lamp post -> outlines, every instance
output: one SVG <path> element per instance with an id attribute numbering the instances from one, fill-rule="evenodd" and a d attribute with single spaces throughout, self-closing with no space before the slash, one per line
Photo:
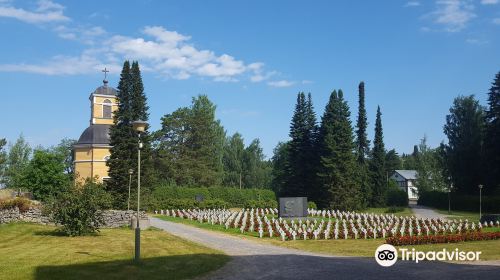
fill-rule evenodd
<path id="1" fill-rule="evenodd" d="M 479 218 L 481 221 L 482 211 L 482 204 L 481 206 L 482 202 L 481 204 L 482 200 L 481 202 L 482 198 L 482 191 L 483 185 L 481 184 L 478 185 L 479 189 L 479 194 L 480 192 L 479 201 L 480 202 L 479 205 L 480 203 L 479 207 L 480 205 L 479 210 Z"/>
<path id="2" fill-rule="evenodd" d="M 448 190 L 448 213 L 450 216 L 451 212 L 451 192 L 453 187 L 453 183 L 451 181 L 451 177 L 448 177 L 449 185 L 450 183 Z"/>
<path id="3" fill-rule="evenodd" d="M 133 173 L 133 169 L 129 169 L 129 177 L 128 194 L 128 205 L 127 210 L 130 210 L 130 204 L 131 188 L 131 178 Z"/>
<path id="4" fill-rule="evenodd" d="M 141 168 L 140 170 L 141 164 L 141 151 L 143 144 L 141 141 L 141 133 L 145 131 L 147 124 L 148 123 L 144 121 L 139 120 L 132 122 L 133 129 L 138 133 L 138 163 L 137 180 L 138 184 L 137 197 L 137 222 L 135 232 L 135 261 L 138 262 L 140 261 L 140 217 L 139 213 L 140 209 L 140 184 Z"/>

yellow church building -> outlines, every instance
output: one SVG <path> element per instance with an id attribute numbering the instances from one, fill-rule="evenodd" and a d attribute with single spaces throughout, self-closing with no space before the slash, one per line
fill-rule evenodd
<path id="1" fill-rule="evenodd" d="M 89 178 L 96 178 L 100 183 L 109 178 L 108 173 L 108 167 L 106 163 L 110 155 L 110 141 L 109 130 L 113 122 L 113 112 L 118 109 L 117 94 L 117 90 L 109 86 L 105 77 L 102 86 L 98 87 L 90 96 L 90 126 L 84 130 L 76 144 L 73 146 L 74 158 L 74 167 L 77 182 L 82 182 Z"/>

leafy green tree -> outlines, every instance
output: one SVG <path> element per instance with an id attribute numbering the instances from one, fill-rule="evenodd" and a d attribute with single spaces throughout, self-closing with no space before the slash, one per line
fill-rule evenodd
<path id="1" fill-rule="evenodd" d="M 460 96 L 455 99 L 453 105 L 450 109 L 450 114 L 446 116 L 446 123 L 444 126 L 444 132 L 449 140 L 446 146 L 446 157 L 449 171 L 455 190 L 460 193 L 471 194 L 476 194 L 478 191 L 478 185 L 484 183 L 481 177 L 482 171 L 481 153 L 485 122 L 483 109 L 473 95 L 468 96 Z"/>
<path id="2" fill-rule="evenodd" d="M 395 170 L 398 170 L 402 168 L 402 163 L 401 159 L 395 149 L 392 149 L 387 152 L 385 156 L 385 161 L 386 175 L 387 173 L 390 177 Z"/>
<path id="3" fill-rule="evenodd" d="M 30 162 L 30 158 L 32 151 L 31 147 L 26 141 L 22 134 L 13 145 L 10 146 L 8 156 L 7 155 L 6 167 L 3 180 L 4 185 L 8 188 L 21 188 L 22 186 L 21 182 L 23 175 L 24 170 Z"/>
<path id="4" fill-rule="evenodd" d="M 137 153 L 139 140 L 138 135 L 133 129 L 131 123 L 136 120 L 147 121 L 149 116 L 147 112 L 148 108 L 140 71 L 138 63 L 134 61 L 130 67 L 130 62 L 125 60 L 119 81 L 117 98 L 119 103 L 118 108 L 114 114 L 114 124 L 110 129 L 110 136 L 111 154 L 108 162 L 110 179 L 105 186 L 113 195 L 115 199 L 116 207 L 124 207 L 128 193 L 129 169 L 137 170 Z M 150 136 L 147 127 L 145 132 L 141 133 L 141 141 L 143 144 L 141 151 L 141 180 L 143 189 L 147 192 L 152 183 L 151 147 L 150 142 Z M 133 177 L 132 184 L 136 184 L 136 178 Z"/>
<path id="5" fill-rule="evenodd" d="M 484 154 L 485 169 L 485 190 L 489 192 L 500 191 L 500 116 L 500 71 L 496 75 L 488 94 L 488 107 L 485 113 L 486 123 L 483 154 Z"/>
<path id="6" fill-rule="evenodd" d="M 439 150 L 430 148 L 427 144 L 427 138 L 428 137 L 424 136 L 419 145 L 419 154 L 417 164 L 417 175 L 416 186 L 419 192 L 422 192 L 434 190 L 444 191 L 448 188 L 448 184 L 447 184 L 443 175 L 444 173 L 442 166 L 440 165 Z"/>
<path id="7" fill-rule="evenodd" d="M 271 160 L 272 164 L 272 183 L 271 183 L 273 191 L 278 195 L 283 196 L 285 192 L 288 173 L 288 157 L 289 159 L 288 150 L 288 142 L 279 142 L 276 146 L 273 151 L 273 156 Z"/>
<path id="8" fill-rule="evenodd" d="M 227 139 L 224 150 L 224 185 L 234 187 L 241 187 L 243 183 L 243 159 L 245 151 L 245 147 L 244 142 L 242 137 L 240 133 L 236 133 Z"/>
<path id="9" fill-rule="evenodd" d="M 74 162 L 73 164 L 74 159 L 73 146 L 77 141 L 73 139 L 71 139 L 65 138 L 61 140 L 59 144 L 52 149 L 54 153 L 55 153 L 59 154 L 62 158 L 64 163 L 64 169 L 65 173 L 71 176 L 73 176 L 74 172 Z"/>
<path id="10" fill-rule="evenodd" d="M 92 234 L 99 231 L 99 228 L 104 225 L 103 210 L 109 208 L 111 204 L 111 197 L 109 193 L 105 192 L 103 186 L 88 179 L 84 185 L 71 186 L 68 191 L 62 193 L 54 200 L 49 204 L 48 208 L 52 215 L 54 221 L 58 224 L 62 225 L 62 232 L 70 236 L 78 236 Z"/>
<path id="11" fill-rule="evenodd" d="M 316 202 L 320 208 L 328 206 L 334 209 L 349 210 L 360 208 L 359 189 L 355 177 L 356 161 L 354 152 L 355 146 L 353 140 L 353 133 L 350 118 L 349 107 L 343 97 L 343 92 L 341 90 L 332 92 L 321 121 L 319 136 L 320 167 L 318 172 L 319 180 L 322 183 L 323 191 L 322 199 Z"/>
<path id="12" fill-rule="evenodd" d="M 70 177 L 65 172 L 64 157 L 60 154 L 47 150 L 39 150 L 35 150 L 33 157 L 27 166 L 23 170 L 21 177 L 20 185 L 32 192 L 35 199 L 41 200 L 43 201 L 55 196 L 64 191 L 65 191 L 70 181 Z"/>
<path id="13" fill-rule="evenodd" d="M 367 207 L 371 199 L 372 193 L 369 180 L 368 164 L 366 159 L 369 154 L 369 142 L 366 131 L 367 127 L 367 119 L 365 105 L 365 87 L 364 82 L 360 82 L 358 89 L 358 114 L 356 126 L 356 146 L 357 166 L 358 164 L 357 172 L 357 176 L 361 190 L 362 206 Z"/>
<path id="14" fill-rule="evenodd" d="M 384 206 L 386 202 L 387 182 L 387 177 L 385 163 L 385 157 L 386 153 L 384 144 L 383 139 L 383 133 L 381 115 L 380 107 L 378 105 L 376 117 L 375 128 L 374 146 L 371 153 L 371 157 L 369 165 L 369 169 L 371 173 L 372 189 L 373 193 L 372 198 L 372 205 L 376 207 Z"/>
<path id="15" fill-rule="evenodd" d="M 0 187 L 2 187 L 4 180 L 4 174 L 6 166 L 7 160 L 7 154 L 4 150 L 4 148 L 6 144 L 7 143 L 5 139 L 0 139 Z"/>
<path id="16" fill-rule="evenodd" d="M 264 157 L 263 150 L 260 146 L 260 142 L 258 139 L 254 139 L 249 146 L 245 149 L 243 159 L 243 170 L 244 174 L 243 179 L 243 183 L 244 187 L 249 188 L 269 188 L 271 180 L 271 169 L 270 164 L 266 161 Z"/>
<path id="17" fill-rule="evenodd" d="M 168 168 L 167 178 L 172 178 L 175 184 L 183 186 L 215 186 L 219 185 L 223 182 L 224 174 L 224 167 L 223 158 L 224 154 L 225 132 L 219 120 L 215 120 L 215 113 L 216 107 L 205 94 L 192 99 L 192 105 L 188 108 L 181 108 L 170 114 L 165 115 L 162 119 L 162 129 L 155 133 L 156 145 L 155 143 L 156 166 L 162 166 Z"/>

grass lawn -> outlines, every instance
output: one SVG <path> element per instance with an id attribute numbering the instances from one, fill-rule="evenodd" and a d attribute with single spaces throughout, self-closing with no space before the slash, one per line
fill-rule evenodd
<path id="1" fill-rule="evenodd" d="M 441 214 L 447 215 L 447 217 L 445 218 L 452 219 L 463 219 L 461 220 L 467 219 L 470 221 L 479 221 L 479 212 L 458 211 L 456 211 L 452 210 L 450 215 L 447 210 L 433 209 L 437 212 Z"/>
<path id="2" fill-rule="evenodd" d="M 222 253 L 171 235 L 156 229 L 141 231 L 141 264 L 135 264 L 132 260 L 134 252 L 134 231 L 126 228 L 112 229 L 103 229 L 98 235 L 79 237 L 68 237 L 59 235 L 54 231 L 55 227 L 31 224 L 13 223 L 0 225 L 0 279 L 180 279 L 191 278 L 222 267 L 230 258 Z"/>
<path id="3" fill-rule="evenodd" d="M 340 239 L 318 240 L 308 240 L 282 241 L 278 238 L 258 238 L 258 233 L 246 233 L 242 235 L 238 229 L 232 228 L 226 230 L 224 226 L 207 224 L 180 218 L 157 215 L 158 218 L 168 221 L 182 223 L 204 229 L 217 231 L 247 239 L 274 245 L 290 248 L 313 252 L 341 256 L 354 256 L 373 257 L 376 248 L 380 245 L 385 243 L 385 239 L 359 239 L 355 240 L 351 239 L 344 240 Z M 401 248 L 414 248 L 421 251 L 442 250 L 442 249 L 453 250 L 456 248 L 466 251 L 482 251 L 480 260 L 500 260 L 500 240 L 493 240 L 491 241 L 480 241 L 456 243 L 407 246 L 401 246 Z M 500 228 L 487 228 L 483 231 L 500 231 Z"/>
<path id="4" fill-rule="evenodd" d="M 368 208 L 364 210 L 360 211 L 361 212 L 365 213 L 384 214 L 393 214 L 397 216 L 409 216 L 413 215 L 411 208 L 407 207 L 402 207 L 403 211 L 394 213 L 387 213 L 388 207 L 383 207 L 381 208 Z"/>

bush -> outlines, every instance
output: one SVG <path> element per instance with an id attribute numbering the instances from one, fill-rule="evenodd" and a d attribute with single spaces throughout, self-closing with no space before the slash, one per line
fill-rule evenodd
<path id="1" fill-rule="evenodd" d="M 318 209 L 316 203 L 312 201 L 308 201 L 308 208 L 311 209 Z"/>
<path id="2" fill-rule="evenodd" d="M 69 236 L 78 236 L 98 232 L 104 222 L 102 214 L 102 210 L 108 208 L 111 204 L 111 198 L 109 194 L 105 192 L 102 184 L 88 181 L 83 185 L 78 185 L 70 187 L 68 191 L 60 194 L 51 204 L 49 209 L 52 215 L 53 220 L 58 224 L 62 225 L 62 231 Z"/>
<path id="3" fill-rule="evenodd" d="M 399 188 L 400 187 L 394 186 L 396 187 L 390 187 L 388 191 L 387 190 L 386 202 L 388 206 L 400 206 L 404 207 L 408 206 L 408 194 L 404 191 Z"/>
<path id="4" fill-rule="evenodd" d="M 0 210 L 7 209 L 13 209 L 17 207 L 18 208 L 20 212 L 26 212 L 33 205 L 31 201 L 29 199 L 21 197 L 15 197 L 17 198 L 10 199 L 0 200 Z"/>
<path id="5" fill-rule="evenodd" d="M 439 235 L 433 235 L 425 236 L 427 235 L 417 236 L 397 236 L 386 238 L 386 243 L 396 246 L 413 245 L 429 244 L 448 243 L 455 243 L 459 242 L 472 241 L 493 240 L 500 239 L 500 232 L 476 232 L 472 233 L 455 234 Z"/>
<path id="6" fill-rule="evenodd" d="M 479 195 L 470 195 L 458 194 L 453 192 L 450 194 L 451 208 L 453 210 L 470 211 L 479 212 Z M 419 194 L 418 204 L 422 205 L 436 208 L 446 210 L 448 209 L 448 192 L 430 191 L 428 192 L 424 192 Z M 500 213 L 500 196 L 486 195 L 482 195 L 482 211 L 485 213 Z"/>
<path id="7" fill-rule="evenodd" d="M 224 201 L 220 199 L 211 199 L 209 200 L 205 200 L 199 203 L 198 206 L 199 208 L 206 209 L 220 209 L 227 208 L 227 203 Z"/>
<path id="8" fill-rule="evenodd" d="M 245 207 L 249 208 L 262 207 L 277 207 L 276 197 L 273 191 L 265 189 L 239 189 L 227 187 L 182 187 L 163 185 L 154 189 L 147 199 L 147 206 L 149 210 L 168 209 L 183 209 L 201 207 L 206 207 L 208 202 L 217 206 L 223 206 L 227 208 L 241 208 Z M 204 202 L 199 203 L 195 201 L 196 194 L 204 196 Z"/>

